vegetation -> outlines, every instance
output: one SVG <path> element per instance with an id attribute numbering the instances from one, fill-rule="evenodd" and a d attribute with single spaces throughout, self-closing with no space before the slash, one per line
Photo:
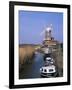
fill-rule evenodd
<path id="1" fill-rule="evenodd" d="M 19 46 L 19 61 L 20 69 L 24 63 L 30 63 L 34 55 L 35 49 L 33 46 L 29 45 L 24 45 L 26 46 L 22 45 L 23 46 Z"/>

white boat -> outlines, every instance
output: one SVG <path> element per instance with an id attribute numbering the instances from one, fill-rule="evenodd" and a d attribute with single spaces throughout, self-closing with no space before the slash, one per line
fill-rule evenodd
<path id="1" fill-rule="evenodd" d="M 40 72 L 41 76 L 50 77 L 58 75 L 57 74 L 56 68 L 55 65 L 51 65 L 47 66 L 44 66 L 40 68 Z"/>
<path id="2" fill-rule="evenodd" d="M 40 72 L 41 76 L 50 77 L 54 76 L 54 78 L 57 74 L 57 69 L 55 65 L 55 60 L 54 62 L 53 58 L 49 57 L 46 57 L 45 63 L 43 67 L 40 68 Z"/>
<path id="3" fill-rule="evenodd" d="M 53 59 L 54 58 L 48 57 L 45 58 L 45 63 L 52 64 L 56 63 L 55 62 Z"/>

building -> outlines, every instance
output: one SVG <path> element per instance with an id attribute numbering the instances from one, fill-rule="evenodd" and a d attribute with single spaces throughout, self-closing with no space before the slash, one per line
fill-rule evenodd
<path id="1" fill-rule="evenodd" d="M 47 27 L 45 30 L 44 35 L 45 35 L 44 39 L 42 43 L 43 46 L 41 47 L 47 48 L 45 47 L 49 47 L 54 48 L 51 50 L 55 50 L 57 48 L 58 42 L 56 39 L 55 41 L 53 36 L 52 38 L 52 27 L 50 26 L 51 27 Z"/>

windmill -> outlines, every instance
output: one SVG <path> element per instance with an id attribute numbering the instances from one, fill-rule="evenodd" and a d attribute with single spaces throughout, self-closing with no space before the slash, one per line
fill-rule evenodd
<path id="1" fill-rule="evenodd" d="M 44 40 L 51 40 L 52 34 L 51 36 L 52 29 L 53 31 L 52 24 L 49 25 L 51 26 L 47 26 L 40 34 L 40 35 L 44 35 Z"/>
<path id="2" fill-rule="evenodd" d="M 52 24 L 50 24 L 50 25 L 45 27 L 43 31 L 42 31 L 40 35 L 43 35 L 44 37 L 42 44 L 42 49 L 45 54 L 48 54 L 52 52 L 52 49 L 50 45 L 48 44 L 51 43 L 52 39 L 52 34 L 51 33 L 53 29 L 52 26 Z"/>

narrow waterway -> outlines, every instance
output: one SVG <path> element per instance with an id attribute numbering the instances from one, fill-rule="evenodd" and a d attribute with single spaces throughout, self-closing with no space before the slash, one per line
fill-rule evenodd
<path id="1" fill-rule="evenodd" d="M 40 74 L 40 68 L 44 65 L 43 54 L 41 53 L 36 53 L 34 58 L 31 63 L 29 63 L 25 64 L 22 70 L 19 75 L 20 80 L 21 79 L 34 78 L 40 78 L 41 77 Z"/>
<path id="2" fill-rule="evenodd" d="M 23 67 L 22 66 L 22 70 L 19 74 L 19 79 L 23 79 L 36 78 L 42 78 L 40 74 L 40 68 L 45 65 L 43 64 L 45 63 L 44 60 L 44 55 L 42 53 L 36 52 L 36 53 L 33 59 L 29 61 L 32 61 L 29 63 L 25 63 Z M 57 71 L 56 71 L 58 75 L 56 76 L 52 76 L 55 77 L 62 77 L 63 75 L 63 71 L 59 68 L 57 68 Z"/>

